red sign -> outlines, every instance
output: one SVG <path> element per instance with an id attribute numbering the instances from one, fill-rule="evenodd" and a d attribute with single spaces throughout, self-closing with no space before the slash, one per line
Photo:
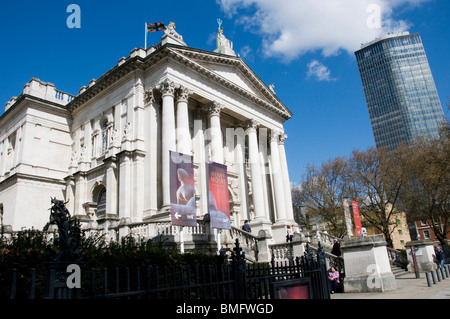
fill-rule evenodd
<path id="1" fill-rule="evenodd" d="M 209 165 L 209 211 L 212 228 L 227 229 L 231 229 L 230 216 L 229 202 L 228 189 L 227 166 L 215 162 L 211 162 Z"/>
<path id="2" fill-rule="evenodd" d="M 356 235 L 359 237 L 361 237 L 361 223 L 360 216 L 359 212 L 358 203 L 354 201 L 352 201 L 352 206 L 353 210 L 354 218 L 356 229 Z"/>

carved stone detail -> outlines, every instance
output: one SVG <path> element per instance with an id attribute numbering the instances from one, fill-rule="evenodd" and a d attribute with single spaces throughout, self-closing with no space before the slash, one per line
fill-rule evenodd
<path id="1" fill-rule="evenodd" d="M 224 107 L 217 102 L 215 101 L 214 101 L 208 105 L 208 114 L 210 117 L 213 116 L 220 116 L 220 113 L 221 111 Z"/>
<path id="2" fill-rule="evenodd" d="M 170 79 L 166 79 L 163 83 L 162 81 L 160 88 L 162 93 L 163 98 L 165 95 L 169 95 L 174 96 L 175 90 L 175 86 L 174 82 L 169 80 Z"/>
<path id="3" fill-rule="evenodd" d="M 260 125 L 260 124 L 257 120 L 253 119 L 249 119 L 246 123 L 246 127 L 247 131 L 256 131 L 256 130 Z"/>
<path id="4" fill-rule="evenodd" d="M 187 102 L 190 94 L 191 94 L 190 90 L 182 86 L 180 86 L 176 92 L 176 97 L 177 101 L 182 102 Z"/>
<path id="5" fill-rule="evenodd" d="M 146 104 L 153 103 L 155 101 L 154 92 L 153 94 L 153 89 L 151 89 L 144 92 L 144 101 Z"/>

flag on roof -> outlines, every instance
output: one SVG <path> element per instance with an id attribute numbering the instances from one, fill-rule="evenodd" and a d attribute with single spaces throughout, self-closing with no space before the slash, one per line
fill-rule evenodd
<path id="1" fill-rule="evenodd" d="M 161 31 L 165 29 L 165 27 L 163 23 L 148 23 L 147 26 L 147 32 L 152 32 Z"/>

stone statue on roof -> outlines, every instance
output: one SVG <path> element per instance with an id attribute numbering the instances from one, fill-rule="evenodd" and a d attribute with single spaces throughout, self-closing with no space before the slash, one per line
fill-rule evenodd
<path id="1" fill-rule="evenodd" d="M 223 32 L 222 21 L 221 19 L 217 19 L 218 25 L 219 25 L 216 40 L 217 47 L 215 51 L 213 52 L 224 54 L 236 56 L 236 55 L 233 49 L 233 43 L 224 36 Z"/>

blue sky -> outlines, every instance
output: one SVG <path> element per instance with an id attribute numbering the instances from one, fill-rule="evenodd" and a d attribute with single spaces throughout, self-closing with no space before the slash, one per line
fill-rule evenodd
<path id="1" fill-rule="evenodd" d="M 139 1 L 89 1 L 85 0 L 55 1 L 17 1 L 7 0 L 2 2 L 0 14 L 0 105 L 0 114 L 4 109 L 4 105 L 11 97 L 21 94 L 24 85 L 33 77 L 55 84 L 57 89 L 74 94 L 92 79 L 99 77 L 115 65 L 120 58 L 128 55 L 133 48 L 144 46 L 144 22 L 176 22 L 176 28 L 188 46 L 214 51 L 218 17 L 223 20 L 224 35 L 233 41 L 235 50 L 266 84 L 274 83 L 277 95 L 294 114 L 285 124 L 287 156 L 291 180 L 294 184 L 300 182 L 307 163 L 319 165 L 330 158 L 350 155 L 353 149 L 363 150 L 375 145 L 361 83 L 353 52 L 359 48 L 360 43 L 369 41 L 382 32 L 407 30 L 421 35 L 444 111 L 448 118 L 447 98 L 450 94 L 449 78 L 450 66 L 450 0 L 277 0 Z M 66 21 L 70 14 L 66 12 L 69 4 L 78 4 L 81 10 L 81 28 L 68 29 Z M 370 5 L 376 5 L 380 10 L 380 26 L 367 27 L 367 21 L 377 14 Z M 148 34 L 148 46 L 160 42 L 162 32 Z"/>

